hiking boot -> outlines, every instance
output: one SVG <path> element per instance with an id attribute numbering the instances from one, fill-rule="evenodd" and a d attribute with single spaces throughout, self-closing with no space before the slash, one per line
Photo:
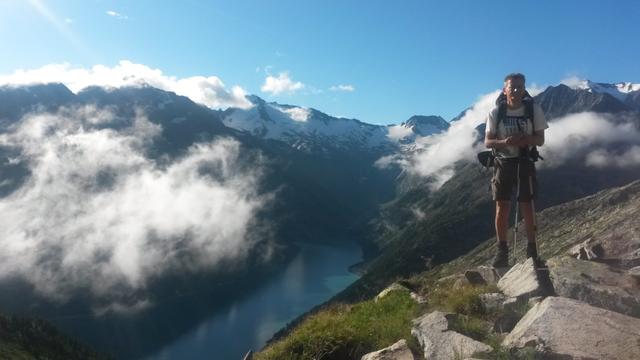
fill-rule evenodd
<path id="1" fill-rule="evenodd" d="M 527 242 L 526 255 L 527 258 L 534 258 L 534 260 L 538 260 L 537 246 L 535 242 Z"/>
<path id="2" fill-rule="evenodd" d="M 506 242 L 498 242 L 497 251 L 497 252 L 493 260 L 492 265 L 495 268 L 502 268 L 507 267 L 509 266 L 508 261 L 508 247 Z"/>
<path id="3" fill-rule="evenodd" d="M 546 267 L 545 262 L 541 259 L 539 257 L 537 251 L 537 246 L 535 242 L 527 242 L 526 255 L 527 258 L 533 258 L 535 267 L 540 268 Z"/>

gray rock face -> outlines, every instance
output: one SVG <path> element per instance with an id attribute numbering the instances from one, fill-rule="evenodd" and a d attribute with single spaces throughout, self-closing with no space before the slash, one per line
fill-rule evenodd
<path id="1" fill-rule="evenodd" d="M 466 278 L 471 284 L 475 285 L 496 284 L 500 277 L 499 275 L 493 267 L 485 266 L 480 266 L 471 270 L 467 270 L 464 274 Z"/>
<path id="2" fill-rule="evenodd" d="M 576 300 L 560 297 L 548 297 L 529 311 L 504 340 L 502 345 L 509 348 L 531 346 L 544 350 L 545 358 L 560 358 L 628 360 L 637 359 L 640 352 L 640 319 L 635 318 L 589 305 Z"/>
<path id="3" fill-rule="evenodd" d="M 406 340 L 403 339 L 388 347 L 378 351 L 369 353 L 363 356 L 360 360 L 414 360 L 415 358 L 409 348 L 408 348 Z"/>
<path id="4" fill-rule="evenodd" d="M 583 301 L 594 306 L 600 307 L 632 316 L 640 317 L 640 282 L 626 271 L 618 270 L 606 265 L 589 261 L 583 261 L 566 256 L 550 258 L 547 263 L 549 267 L 551 281 L 557 295 Z"/>
<path id="5" fill-rule="evenodd" d="M 543 290 L 538 279 L 534 263 L 531 257 L 524 262 L 515 264 L 498 282 L 499 289 L 506 295 L 510 297 L 530 297 L 542 294 Z"/>
<path id="6" fill-rule="evenodd" d="M 449 321 L 453 319 L 457 314 L 453 314 L 436 311 L 413 320 L 414 326 L 412 329 L 412 333 L 418 340 L 423 349 L 425 359 L 433 360 L 463 358 L 471 356 L 476 353 L 490 352 L 493 348 L 483 343 L 475 340 L 449 329 Z"/>

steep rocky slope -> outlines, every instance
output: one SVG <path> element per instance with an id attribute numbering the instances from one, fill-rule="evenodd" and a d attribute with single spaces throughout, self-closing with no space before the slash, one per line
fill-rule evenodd
<path id="1" fill-rule="evenodd" d="M 404 325 L 412 328 L 412 339 L 400 330 L 396 338 L 386 333 L 389 349 L 372 349 L 366 337 L 356 346 L 348 340 L 335 340 L 334 348 L 348 354 L 350 359 L 358 359 L 370 351 L 379 350 L 362 359 L 445 359 L 472 356 L 492 359 L 561 358 L 633 359 L 640 351 L 640 224 L 640 179 L 621 187 L 608 189 L 580 199 L 548 208 L 538 214 L 538 230 L 540 252 L 548 267 L 535 267 L 533 261 L 524 259 L 524 242 L 520 242 L 509 260 L 514 266 L 508 271 L 484 266 L 489 262 L 495 250 L 495 238 L 491 238 L 461 257 L 396 282 L 378 296 L 376 300 L 398 291 L 410 294 L 418 303 L 415 321 Z M 296 344 L 296 329 L 271 347 L 286 350 L 278 355 L 296 358 L 295 351 L 280 344 Z M 337 312 L 335 305 L 328 305 L 309 318 L 317 320 L 329 312 Z M 361 304 L 355 304 L 342 311 L 341 319 L 348 318 Z M 320 339 L 331 338 L 339 329 L 317 334 Z M 371 338 L 380 338 L 379 329 L 370 326 Z M 383 309 L 377 314 L 369 315 L 373 322 L 377 316 L 386 316 Z M 328 351 L 321 359 L 334 359 L 332 351 Z M 271 359 L 271 350 L 257 357 Z M 308 321 L 304 321 L 298 326 L 304 328 Z"/>

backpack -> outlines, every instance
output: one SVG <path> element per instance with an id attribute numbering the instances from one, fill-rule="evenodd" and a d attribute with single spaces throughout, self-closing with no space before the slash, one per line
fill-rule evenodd
<path id="1" fill-rule="evenodd" d="M 525 109 L 524 113 L 524 117 L 528 119 L 531 123 L 533 129 L 534 113 L 534 100 L 526 90 L 522 100 Z M 506 95 L 502 92 L 496 100 L 496 105 L 498 106 L 498 110 L 496 128 L 500 125 L 500 122 L 506 118 L 507 108 Z M 495 149 L 488 150 L 477 153 L 478 161 L 485 167 L 490 167 L 494 166 L 495 160 Z M 534 162 L 538 160 L 544 160 L 539 154 L 536 146 L 529 148 L 520 148 L 520 158 L 529 159 Z"/>

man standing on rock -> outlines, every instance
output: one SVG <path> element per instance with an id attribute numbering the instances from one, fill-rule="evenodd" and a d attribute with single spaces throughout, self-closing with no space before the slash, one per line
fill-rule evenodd
<path id="1" fill-rule="evenodd" d="M 526 250 L 527 257 L 538 258 L 536 242 L 536 233 L 533 201 L 537 194 L 537 185 L 534 161 L 538 158 L 536 146 L 542 146 L 544 142 L 544 131 L 548 126 L 542 109 L 525 90 L 525 75 L 518 73 L 512 73 L 505 77 L 503 91 L 496 103 L 496 107 L 489 113 L 486 123 L 485 146 L 491 149 L 495 157 L 494 170 L 494 175 L 491 181 L 492 195 L 493 199 L 496 203 L 495 224 L 498 250 L 493 262 L 493 267 L 508 267 L 508 247 L 507 242 L 508 218 L 510 210 L 512 192 L 516 190 L 520 209 L 523 214 L 528 242 Z"/>

